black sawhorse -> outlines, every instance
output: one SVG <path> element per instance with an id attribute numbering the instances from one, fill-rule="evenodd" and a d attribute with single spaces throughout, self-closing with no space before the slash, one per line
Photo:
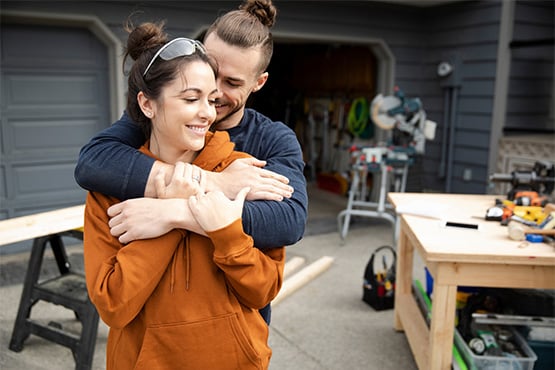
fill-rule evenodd
<path id="1" fill-rule="evenodd" d="M 71 230 L 34 239 L 20 303 L 9 347 L 11 351 L 20 352 L 23 348 L 24 341 L 33 334 L 71 349 L 76 363 L 75 370 L 90 370 L 92 365 L 98 327 L 99 317 L 95 308 L 89 300 L 84 275 L 72 270 L 68 258 L 65 247 L 62 240 L 62 236 L 69 236 L 83 240 L 83 232 L 76 230 Z M 65 331 L 58 325 L 44 325 L 30 318 L 31 308 L 40 300 L 63 306 L 73 311 L 82 326 L 80 337 L 72 333 Z M 60 274 L 56 277 L 42 282 L 39 281 L 44 253 L 47 243 L 51 246 Z"/>

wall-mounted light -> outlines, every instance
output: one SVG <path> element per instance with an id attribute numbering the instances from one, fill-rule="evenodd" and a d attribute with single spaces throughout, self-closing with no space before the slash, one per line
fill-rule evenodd
<path id="1" fill-rule="evenodd" d="M 442 62 L 438 65 L 437 70 L 437 75 L 440 77 L 445 77 L 452 73 L 453 71 L 453 66 L 448 62 Z"/>

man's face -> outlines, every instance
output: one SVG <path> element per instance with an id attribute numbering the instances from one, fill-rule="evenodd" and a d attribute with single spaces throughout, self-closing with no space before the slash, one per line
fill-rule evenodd
<path id="1" fill-rule="evenodd" d="M 223 95 L 219 98 L 216 106 L 217 116 L 215 123 L 215 127 L 220 130 L 227 129 L 237 126 L 242 118 L 246 102 L 251 93 L 259 90 L 267 80 L 268 74 L 264 73 L 259 75 L 257 69 L 261 52 L 259 49 L 243 49 L 228 44 L 224 42 L 213 33 L 205 39 L 204 44 L 209 54 L 216 59 L 219 69 L 217 80 L 218 89 Z"/>

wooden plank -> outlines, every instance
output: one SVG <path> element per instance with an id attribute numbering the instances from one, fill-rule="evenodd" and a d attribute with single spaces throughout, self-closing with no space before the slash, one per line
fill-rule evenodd
<path id="1" fill-rule="evenodd" d="M 427 369 L 438 370 L 450 370 L 452 363 L 452 352 L 455 321 L 456 301 L 457 285 L 445 285 L 434 283 L 434 288 L 432 304 L 432 315 L 429 341 L 431 346 L 427 349 L 430 353 L 429 363 Z"/>
<path id="2" fill-rule="evenodd" d="M 430 347 L 429 346 L 429 329 L 416 301 L 410 292 L 409 294 L 396 295 L 395 303 L 395 307 L 400 317 L 412 352 L 418 367 L 420 370 L 428 369 Z"/>
<path id="3" fill-rule="evenodd" d="M 31 239 L 38 237 L 81 228 L 83 227 L 84 219 L 84 205 L 79 205 L 70 207 L 26 216 L 18 217 L 0 221 L 0 246 Z"/>
<path id="4" fill-rule="evenodd" d="M 397 255 L 397 263 L 396 268 L 397 274 L 395 292 L 395 301 L 406 295 L 410 295 L 412 290 L 412 277 L 414 254 L 414 249 L 407 239 L 407 235 L 404 231 L 406 227 L 401 227 Z M 399 310 L 399 304 L 394 304 L 394 328 L 399 331 L 403 330 L 403 324 Z"/>
<path id="5" fill-rule="evenodd" d="M 555 266 L 512 265 L 498 264 L 449 263 L 441 263 L 441 267 L 440 271 L 434 271 L 434 281 L 438 281 L 444 284 L 451 284 L 465 286 L 509 288 L 548 289 L 555 289 Z"/>

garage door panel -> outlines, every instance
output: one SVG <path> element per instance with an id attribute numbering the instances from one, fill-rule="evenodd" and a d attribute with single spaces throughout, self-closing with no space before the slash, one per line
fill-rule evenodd
<path id="1" fill-rule="evenodd" d="M 41 159 L 46 155 L 50 156 L 55 155 L 63 156 L 74 155 L 76 160 L 80 148 L 99 130 L 98 123 L 101 117 L 90 117 L 81 119 L 71 118 L 52 118 L 40 120 L 32 119 L 27 119 L 23 120 L 19 119 L 8 120 L 7 129 L 5 133 L 8 139 L 5 143 L 9 145 L 4 150 L 5 154 L 10 156 L 14 160 L 24 158 L 32 158 L 36 156 Z"/>
<path id="2" fill-rule="evenodd" d="M 6 169 L 4 165 L 3 165 L 1 166 L 0 167 L 0 203 L 2 203 L 4 199 L 5 199 L 7 195 L 6 194 L 7 182 Z"/>
<path id="3" fill-rule="evenodd" d="M 7 109 L 25 108 L 53 104 L 59 106 L 68 106 L 81 105 L 83 109 L 88 105 L 97 107 L 99 94 L 98 90 L 98 78 L 95 74 L 87 75 L 71 75 L 65 74 L 31 75 L 24 75 L 12 74 L 5 76 L 5 80 L 8 85 L 6 90 L 10 93 L 6 98 Z"/>
<path id="4" fill-rule="evenodd" d="M 1 24 L 0 43 L 2 49 L 1 92 L 0 116 L 1 120 L 0 134 L 1 152 L 0 217 L 9 218 L 78 204 L 85 202 L 86 192 L 77 185 L 73 175 L 80 148 L 85 144 L 99 131 L 110 124 L 109 110 L 110 100 L 108 63 L 109 58 L 106 46 L 89 30 L 85 28 L 22 24 Z"/>
<path id="5" fill-rule="evenodd" d="M 21 198 L 38 193 L 42 196 L 49 196 L 54 193 L 70 191 L 79 189 L 78 185 L 75 183 L 73 175 L 75 164 L 74 162 L 66 162 L 64 163 L 57 162 L 53 163 L 20 165 L 14 164 L 12 173 L 14 177 L 15 190 L 16 196 Z"/>
<path id="6" fill-rule="evenodd" d="M 3 53 L 3 62 L 7 64 L 27 66 L 34 68 L 41 67 L 69 68 L 84 67 L 88 68 L 100 66 L 104 68 L 107 64 L 106 58 L 98 59 L 96 58 L 106 52 L 104 47 L 87 29 L 73 28 L 69 31 L 65 28 L 48 27 L 29 25 L 21 25 L 9 24 L 9 31 L 2 37 L 3 48 L 9 49 L 11 53 Z"/>

